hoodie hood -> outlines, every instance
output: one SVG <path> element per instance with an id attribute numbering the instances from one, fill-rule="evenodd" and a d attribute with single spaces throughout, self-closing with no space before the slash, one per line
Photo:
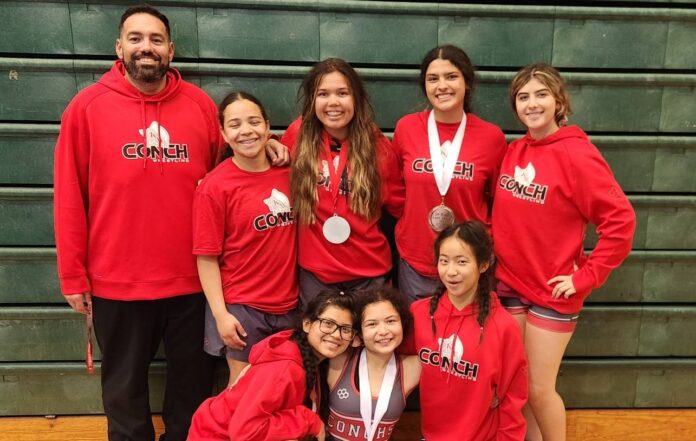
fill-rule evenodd
<path id="1" fill-rule="evenodd" d="M 473 303 L 459 310 L 452 304 L 446 291 L 441 297 L 438 306 L 444 309 L 451 317 L 464 318 L 468 316 L 476 315 L 478 312 L 478 304 Z M 497 295 L 492 291 L 490 294 L 490 302 L 489 315 L 496 308 L 500 306 L 500 302 Z"/>
<path id="2" fill-rule="evenodd" d="M 253 346 L 250 353 L 249 360 L 250 364 L 256 365 L 284 360 L 292 361 L 302 366 L 302 359 L 299 348 L 295 342 L 290 339 L 293 334 L 293 330 L 287 330 L 271 335 Z"/>
<path id="3" fill-rule="evenodd" d="M 126 71 L 123 61 L 119 59 L 115 61 L 110 70 L 103 75 L 98 82 L 108 88 L 120 94 L 138 101 L 151 102 L 159 102 L 166 101 L 176 95 L 181 85 L 182 78 L 178 70 L 171 68 L 166 72 L 166 84 L 163 90 L 156 94 L 152 95 L 144 94 L 140 91 L 128 81 L 125 75 Z"/>
<path id="4" fill-rule="evenodd" d="M 574 125 L 568 126 L 561 127 L 554 133 L 539 140 L 534 140 L 528 132 L 522 140 L 526 144 L 532 147 L 540 147 L 556 143 L 565 140 L 572 139 L 589 141 L 589 140 L 585 132 L 577 126 Z"/>
<path id="5" fill-rule="evenodd" d="M 169 134 L 162 130 L 163 125 L 162 104 L 177 96 L 182 82 L 180 73 L 175 69 L 170 68 L 166 74 L 166 83 L 164 89 L 158 93 L 152 95 L 144 94 L 129 82 L 125 76 L 125 65 L 121 59 L 115 61 L 110 70 L 102 76 L 98 83 L 129 99 L 139 102 L 141 123 L 140 133 L 143 138 L 143 144 L 154 149 L 154 154 L 158 156 L 160 173 L 164 173 L 164 167 L 162 159 L 162 149 L 169 147 Z M 148 128 L 146 114 L 146 107 L 151 103 L 156 106 L 154 122 Z M 146 168 L 149 155 L 143 155 L 143 168 Z"/>

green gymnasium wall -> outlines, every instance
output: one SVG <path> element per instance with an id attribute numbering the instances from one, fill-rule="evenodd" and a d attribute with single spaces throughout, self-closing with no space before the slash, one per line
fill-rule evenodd
<path id="1" fill-rule="evenodd" d="M 605 156 L 636 209 L 638 223 L 633 252 L 621 268 L 590 297 L 560 371 L 559 388 L 570 408 L 696 407 L 696 194 L 696 1 L 590 1 L 530 6 L 420 2 L 279 0 L 275 1 L 150 1 L 170 17 L 176 49 L 175 66 L 217 100 L 234 87 L 254 92 L 269 108 L 274 129 L 281 130 L 294 118 L 296 89 L 311 63 L 334 55 L 351 61 L 366 79 L 382 130 L 391 132 L 399 116 L 425 107 L 416 84 L 417 64 L 428 49 L 449 42 L 465 48 L 479 69 L 479 84 L 474 103 L 475 113 L 501 126 L 512 140 L 522 133 L 506 103 L 506 85 L 520 66 L 540 59 L 560 68 L 571 85 L 575 114 L 570 120 L 585 129 Z M 52 154 L 62 110 L 78 90 L 94 82 L 113 62 L 117 20 L 128 1 L 0 1 L 0 376 L 0 415 L 88 414 L 101 412 L 99 379 L 86 375 L 83 361 L 85 341 L 83 319 L 65 305 L 57 283 L 52 222 Z M 164 374 L 161 361 L 152 367 L 153 410 L 159 410 Z"/>

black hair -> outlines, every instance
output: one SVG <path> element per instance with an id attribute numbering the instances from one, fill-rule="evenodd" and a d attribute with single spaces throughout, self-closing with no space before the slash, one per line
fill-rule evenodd
<path id="1" fill-rule="evenodd" d="M 231 104 L 237 101 L 244 100 L 250 101 L 258 106 L 265 121 L 269 121 L 268 115 L 264 107 L 260 101 L 256 97 L 249 93 L 244 91 L 237 90 L 229 93 L 220 103 L 218 107 L 218 118 L 221 126 L 224 126 L 224 112 L 227 107 Z"/>
<path id="2" fill-rule="evenodd" d="M 425 85 L 426 75 L 428 68 L 433 61 L 437 59 L 446 60 L 450 62 L 460 70 L 464 78 L 466 91 L 464 101 L 464 111 L 469 114 L 472 110 L 471 102 L 476 81 L 475 68 L 466 52 L 457 46 L 447 44 L 433 48 L 427 53 L 421 61 L 419 79 L 419 85 L 423 94 L 427 96 Z"/>
<path id="3" fill-rule="evenodd" d="M 118 27 L 119 35 L 120 35 L 123 29 L 124 24 L 127 19 L 133 15 L 142 13 L 151 15 L 160 20 L 165 26 L 167 34 L 168 39 L 171 40 L 171 31 L 169 21 L 165 15 L 155 8 L 147 4 L 141 4 L 139 5 L 131 6 L 125 10 L 120 19 Z"/>
<path id="4" fill-rule="evenodd" d="M 304 309 L 301 318 L 295 325 L 292 339 L 299 348 L 305 373 L 306 383 L 304 403 L 311 409 L 311 393 L 317 383 L 317 378 L 320 378 L 319 384 L 321 389 L 319 395 L 320 400 L 318 404 L 319 414 L 323 421 L 327 420 L 329 411 L 328 406 L 328 385 L 326 379 L 328 364 L 326 360 L 320 362 L 308 340 L 302 324 L 306 320 L 312 322 L 316 321 L 323 312 L 330 306 L 334 306 L 340 309 L 350 312 L 353 328 L 357 322 L 353 299 L 339 290 L 325 290 L 307 304 Z"/>
<path id="5" fill-rule="evenodd" d="M 435 241 L 434 246 L 435 264 L 439 261 L 440 248 L 443 242 L 450 237 L 454 237 L 470 246 L 479 268 L 484 264 L 488 263 L 488 267 L 479 277 L 475 301 L 478 308 L 477 320 L 482 330 L 490 309 L 490 294 L 493 290 L 495 285 L 495 263 L 493 259 L 493 245 L 492 240 L 484 225 L 478 221 L 465 221 L 448 227 L 439 234 Z M 433 335 L 436 331 L 434 315 L 443 292 L 431 296 L 429 312 L 431 319 Z"/>
<path id="6" fill-rule="evenodd" d="M 268 115 L 264 107 L 258 98 L 248 92 L 236 90 L 229 93 L 220 103 L 218 107 L 218 116 L 220 127 L 224 129 L 224 111 L 229 105 L 237 101 L 246 100 L 250 101 L 258 106 L 265 121 L 268 123 L 269 119 Z M 233 156 L 232 150 L 226 148 L 221 151 L 217 162 L 220 162 L 228 158 Z"/>
<path id="7" fill-rule="evenodd" d="M 390 286 L 379 286 L 381 287 L 370 288 L 360 291 L 356 294 L 355 301 L 355 308 L 357 315 L 356 329 L 361 333 L 361 325 L 366 307 L 372 304 L 384 301 L 390 303 L 398 313 L 402 326 L 404 334 L 404 339 L 411 330 L 412 315 L 410 314 L 408 301 L 405 296 Z"/>

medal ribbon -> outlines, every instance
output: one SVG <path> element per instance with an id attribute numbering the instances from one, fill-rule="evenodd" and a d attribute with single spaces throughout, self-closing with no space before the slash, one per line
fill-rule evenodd
<path id="1" fill-rule="evenodd" d="M 387 409 L 396 376 L 396 362 L 394 353 L 390 358 L 381 384 L 379 394 L 375 408 L 374 419 L 372 417 L 372 394 L 368 374 L 366 349 L 363 349 L 360 356 L 359 369 L 360 411 L 364 426 L 367 441 L 372 441 L 379 425 Z"/>
<path id="2" fill-rule="evenodd" d="M 91 376 L 94 372 L 93 349 L 92 331 L 93 329 L 93 316 L 91 306 L 85 316 L 86 336 L 86 351 L 85 358 L 86 370 Z"/>
<path id="3" fill-rule="evenodd" d="M 467 118 L 465 113 L 452 141 L 447 141 L 441 145 L 435 120 L 434 111 L 431 111 L 428 120 L 428 133 L 429 147 L 434 177 L 441 196 L 444 198 L 450 186 L 454 170 L 461 148 L 464 136 Z M 441 146 L 447 151 L 447 157 L 443 162 Z"/>
<path id="4" fill-rule="evenodd" d="M 341 178 L 347 166 L 347 158 L 348 142 L 342 142 L 342 146 L 339 153 L 339 159 L 338 168 L 334 167 L 333 159 L 330 148 L 330 144 L 331 144 L 329 135 L 325 132 L 323 155 L 328 165 L 330 183 L 329 181 L 329 186 L 334 202 L 334 215 L 335 215 L 340 188 Z"/>

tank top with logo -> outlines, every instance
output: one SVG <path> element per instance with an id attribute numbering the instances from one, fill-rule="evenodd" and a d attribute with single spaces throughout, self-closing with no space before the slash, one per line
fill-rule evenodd
<path id="1" fill-rule="evenodd" d="M 342 441 L 366 441 L 365 430 L 360 411 L 359 372 L 358 368 L 361 350 L 355 350 L 347 360 L 336 384 L 329 394 L 329 415 L 326 427 L 329 440 Z M 403 412 L 406 402 L 402 379 L 402 363 L 397 355 L 397 371 L 387 409 L 375 433 L 373 441 L 386 441 L 390 439 L 395 426 Z M 373 416 L 377 401 L 377 397 L 372 397 L 372 410 Z"/>

